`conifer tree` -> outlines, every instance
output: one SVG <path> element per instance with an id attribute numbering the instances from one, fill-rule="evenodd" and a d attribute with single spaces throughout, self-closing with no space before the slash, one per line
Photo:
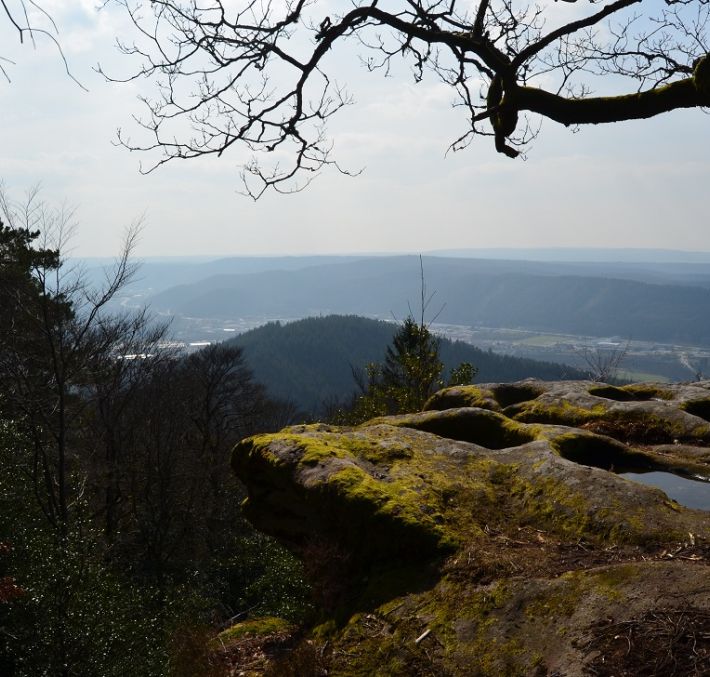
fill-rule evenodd
<path id="1" fill-rule="evenodd" d="M 367 368 L 367 382 L 362 388 L 363 392 L 357 400 L 353 412 L 355 421 L 362 421 L 375 416 L 413 412 L 422 410 L 427 400 L 439 389 L 446 386 L 469 384 L 478 370 L 470 364 L 463 363 L 452 369 L 447 380 L 443 378 L 444 365 L 439 356 L 439 340 L 424 322 L 417 322 L 410 314 L 395 333 L 391 344 L 387 347 L 383 364 L 370 363 Z"/>

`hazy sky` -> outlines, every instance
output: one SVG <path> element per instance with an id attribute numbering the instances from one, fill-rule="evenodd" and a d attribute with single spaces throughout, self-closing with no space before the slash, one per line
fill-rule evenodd
<path id="1" fill-rule="evenodd" d="M 708 211 L 710 176 L 710 117 L 699 111 L 681 111 L 652 120 L 584 128 L 576 133 L 547 121 L 533 144 L 525 162 L 496 154 L 489 139 L 478 139 L 467 150 L 444 157 L 448 145 L 464 128 L 464 119 L 451 106 L 453 93 L 432 79 L 416 85 L 404 70 L 389 78 L 362 72 L 352 47 L 332 57 L 343 62 L 339 76 L 349 84 L 357 104 L 338 115 L 330 126 L 337 159 L 348 168 L 365 170 L 357 179 L 326 170 L 306 192 L 288 196 L 268 194 L 256 203 L 240 194 L 238 153 L 196 161 L 175 162 L 146 177 L 138 172 L 139 157 L 113 145 L 118 127 L 131 128 L 131 115 L 141 112 L 138 86 L 109 84 L 91 69 L 97 63 L 120 76 L 131 68 L 114 47 L 115 37 L 130 38 L 130 31 L 118 7 L 97 11 L 92 0 L 53 0 L 42 5 L 55 17 L 71 71 L 89 91 L 84 91 L 68 78 L 55 47 L 47 40 L 21 47 L 6 21 L 0 19 L 0 55 L 17 63 L 5 66 L 12 82 L 0 81 L 0 177 L 11 195 L 18 198 L 31 186 L 41 183 L 46 199 L 76 204 L 80 226 L 75 241 L 77 255 L 109 255 L 116 252 L 125 226 L 141 215 L 146 215 L 139 255 L 202 255 L 282 254 L 404 251 L 415 252 L 444 248 L 561 246 L 638 247 L 710 250 Z"/>

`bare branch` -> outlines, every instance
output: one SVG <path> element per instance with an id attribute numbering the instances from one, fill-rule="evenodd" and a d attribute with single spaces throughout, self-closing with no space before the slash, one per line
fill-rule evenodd
<path id="1" fill-rule="evenodd" d="M 0 0 L 3 12 L 18 35 L 20 43 L 24 44 L 25 36 L 29 37 L 30 42 L 36 47 L 35 36 L 41 36 L 51 41 L 54 45 L 64 66 L 67 76 L 85 91 L 89 90 L 72 74 L 64 51 L 58 39 L 59 30 L 52 16 L 38 3 L 33 0 Z M 35 10 L 34 19 L 38 13 L 40 20 L 44 19 L 49 22 L 49 29 L 43 28 L 32 21 L 29 7 Z M 0 71 L 8 82 L 11 81 L 9 75 L 0 63 Z M 9 59 L 0 56 L 0 60 L 14 65 L 14 62 Z M 9 6 L 12 2 L 16 3 L 14 7 Z"/>
<path id="2" fill-rule="evenodd" d="M 561 21 L 553 6 L 507 0 L 481 0 L 473 7 L 461 1 L 393 0 L 382 6 L 375 0 L 356 0 L 339 14 L 318 0 L 291 0 L 277 4 L 241 0 L 227 5 L 220 0 L 162 0 L 134 5 L 128 0 L 113 0 L 123 6 L 135 28 L 136 43 L 118 45 L 137 65 L 128 77 L 109 76 L 118 82 L 145 78 L 154 84 L 155 98 L 144 100 L 145 115 L 137 121 L 138 141 L 119 131 L 118 142 L 131 150 L 151 152 L 150 171 L 172 160 L 223 154 L 241 147 L 251 158 L 241 162 L 245 193 L 256 199 L 270 188 L 282 193 L 303 189 L 323 169 L 330 166 L 345 174 L 354 174 L 336 163 L 326 127 L 331 117 L 354 102 L 344 87 L 332 76 L 333 54 L 354 45 L 361 51 L 355 55 L 368 71 L 390 74 L 395 59 L 409 63 L 416 83 L 431 75 L 450 86 L 458 108 L 465 110 L 465 128 L 453 136 L 452 151 L 467 147 L 475 136 L 493 136 L 497 151 L 516 158 L 536 135 L 540 125 L 520 115 L 526 111 L 570 125 L 593 124 L 645 118 L 682 108 L 708 106 L 710 79 L 706 73 L 710 0 L 667 1 L 656 6 L 636 0 L 613 0 L 589 13 L 579 2 L 570 21 Z M 609 87 L 611 96 L 591 96 L 595 84 Z"/>
<path id="3" fill-rule="evenodd" d="M 611 383 L 617 380 L 620 368 L 622 364 L 626 359 L 628 355 L 631 342 L 629 338 L 623 345 L 598 346 L 594 348 L 588 347 L 584 347 L 577 352 L 586 366 L 590 380 L 606 383 Z"/>

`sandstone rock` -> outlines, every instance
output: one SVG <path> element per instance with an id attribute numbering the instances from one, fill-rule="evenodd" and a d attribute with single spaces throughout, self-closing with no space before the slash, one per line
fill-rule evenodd
<path id="1" fill-rule="evenodd" d="M 710 512 L 686 509 L 656 489 L 627 480 L 608 470 L 626 466 L 673 471 L 687 476 L 710 475 L 710 428 L 705 418 L 710 410 L 710 384 L 614 387 L 590 382 L 523 382 L 448 389 L 437 394 L 422 413 L 377 419 L 359 427 L 299 426 L 246 440 L 236 447 L 232 464 L 249 491 L 245 509 L 254 524 L 308 557 L 313 542 L 341 553 L 343 589 L 335 608 L 325 610 L 335 621 L 314 632 L 313 638 L 328 636 L 329 674 L 491 674 L 580 674 L 593 669 L 602 647 L 613 651 L 615 622 L 648 638 L 650 614 L 686 614 L 684 623 L 709 623 Z M 710 662 L 710 633 L 704 640 Z"/>

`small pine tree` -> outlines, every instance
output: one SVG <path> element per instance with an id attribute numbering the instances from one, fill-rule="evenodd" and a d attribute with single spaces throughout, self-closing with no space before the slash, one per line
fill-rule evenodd
<path id="1" fill-rule="evenodd" d="M 425 318 L 429 306 L 434 294 L 427 294 L 422 257 L 420 255 L 420 321 L 416 320 L 411 311 L 394 335 L 391 345 L 386 348 L 384 364 L 370 363 L 366 368 L 366 380 L 353 371 L 362 393 L 355 399 L 350 411 L 340 412 L 333 419 L 340 423 L 358 423 L 377 416 L 420 411 L 426 402 L 437 390 L 446 386 L 470 384 L 478 370 L 469 363 L 462 363 L 452 369 L 447 383 L 441 378 L 444 367 L 439 355 L 440 341 L 430 330 Z"/>
<path id="2" fill-rule="evenodd" d="M 397 412 L 421 410 L 426 401 L 441 383 L 440 378 L 444 366 L 439 357 L 439 341 L 430 331 L 426 325 L 418 323 L 409 315 L 393 337 L 392 344 L 387 348 L 381 374 L 381 384 Z"/>
<path id="3" fill-rule="evenodd" d="M 419 323 L 409 315 L 395 334 L 391 344 L 387 347 L 383 364 L 371 363 L 366 368 L 366 381 L 361 387 L 363 391 L 356 401 L 351 416 L 352 422 L 360 422 L 376 416 L 419 411 L 435 391 L 447 385 L 463 385 L 471 382 L 478 370 L 469 363 L 463 363 L 451 370 L 448 382 L 442 379 L 444 365 L 439 356 L 439 340 L 423 322 Z"/>

